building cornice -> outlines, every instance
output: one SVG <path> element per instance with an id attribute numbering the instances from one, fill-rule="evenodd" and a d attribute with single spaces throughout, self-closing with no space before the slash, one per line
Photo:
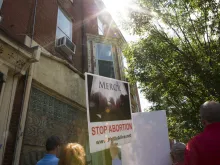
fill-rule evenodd
<path id="1" fill-rule="evenodd" d="M 99 35 L 95 35 L 87 33 L 86 35 L 87 37 L 87 41 L 92 41 L 104 43 L 114 44 L 120 46 L 118 47 L 123 47 L 127 42 L 123 39 L 125 38 L 120 38 L 105 36 Z"/>
<path id="2" fill-rule="evenodd" d="M 39 60 L 41 51 L 39 47 L 28 48 L 26 49 L 13 41 L 13 40 L 4 35 L 5 34 L 0 33 L 0 63 L 5 65 L 12 70 L 23 75 L 27 72 L 26 71 L 30 65 L 31 63 L 38 62 Z"/>

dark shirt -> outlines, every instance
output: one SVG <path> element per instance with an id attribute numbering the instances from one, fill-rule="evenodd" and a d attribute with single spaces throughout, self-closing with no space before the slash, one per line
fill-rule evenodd
<path id="1" fill-rule="evenodd" d="M 206 127 L 202 133 L 196 136 L 190 140 L 186 147 L 185 154 L 185 165 L 220 165 L 220 122 L 216 123 L 213 123 L 207 126 Z"/>

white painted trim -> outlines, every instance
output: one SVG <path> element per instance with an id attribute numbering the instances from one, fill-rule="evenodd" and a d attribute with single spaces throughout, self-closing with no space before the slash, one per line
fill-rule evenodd
<path id="1" fill-rule="evenodd" d="M 57 17 L 56 32 L 56 38 L 55 42 L 58 38 L 57 37 L 57 32 L 58 28 L 69 40 L 71 40 L 72 43 L 73 31 L 73 23 L 72 19 L 68 16 L 67 12 L 59 6 L 58 7 L 57 13 Z M 59 29 L 58 22 L 58 15 L 60 11 L 63 15 L 64 15 L 71 25 L 70 27 L 71 29 L 70 28 L 71 32 L 70 36 L 71 37 L 67 36 L 67 34 L 65 34 L 63 30 L 60 28 Z"/>
<path id="2" fill-rule="evenodd" d="M 26 70 L 32 62 L 33 63 L 39 61 L 41 51 L 39 47 L 35 47 L 29 52 L 27 47 L 27 50 L 16 43 L 12 40 L 8 38 L 0 33 L 0 40 L 2 45 L 3 43 L 3 47 L 6 47 L 6 50 L 9 51 L 16 52 L 14 53 L 25 61 L 25 63 L 19 68 L 17 67 L 15 61 L 13 64 L 9 59 L 4 59 L 4 57 L 8 54 L 3 54 L 3 58 L 0 58 L 0 71 L 2 71 L 7 77 L 7 79 L 4 85 L 4 89 L 1 93 L 1 98 L 2 98 L 0 106 L 0 143 L 2 146 L 0 150 L 0 164 L 2 163 L 4 156 L 5 149 L 7 140 L 9 133 L 9 126 L 11 118 L 12 109 L 13 109 L 15 95 L 17 87 L 18 80 L 20 75 L 25 74 Z"/>
<path id="3" fill-rule="evenodd" d="M 6 66 L 1 60 L 0 62 L 0 72 L 1 72 L 5 75 L 7 75 L 8 71 L 8 67 L 6 67 Z"/>
<path id="4" fill-rule="evenodd" d="M 22 109 L 21 113 L 22 112 L 20 120 L 19 129 L 17 134 L 17 138 L 15 149 L 15 153 L 13 163 L 13 165 L 19 165 L 20 155 L 21 150 L 22 146 L 23 137 L 25 125 L 27 113 L 29 100 L 30 96 L 31 87 L 33 76 L 34 64 L 31 64 L 28 75 L 26 87 L 24 97 Z"/>
<path id="5" fill-rule="evenodd" d="M 0 89 L 1 90 L 0 97 L 0 106 L 2 103 L 3 95 L 5 87 L 5 83 L 3 83 L 2 88 L 3 89 Z"/>
<path id="6" fill-rule="evenodd" d="M 97 42 L 94 44 L 94 49 L 95 49 L 94 53 L 96 53 L 94 55 L 96 63 L 96 74 L 100 75 L 99 74 L 99 67 L 98 60 L 99 62 L 98 56 L 96 52 L 97 44 L 103 44 L 111 46 L 112 60 L 101 60 L 99 61 L 104 61 L 113 62 L 114 72 L 114 78 L 117 79 L 117 74 L 116 70 L 115 66 L 116 68 L 115 63 L 115 56 L 113 52 L 113 48 L 112 44 L 109 44 Z"/>
<path id="7" fill-rule="evenodd" d="M 19 51 L 20 53 L 21 51 L 21 55 L 26 57 L 27 58 L 32 58 L 33 56 L 34 55 L 30 52 L 24 49 L 19 45 L 15 43 L 11 40 L 0 34 L 0 40 L 2 41 L 13 48 Z"/>
<path id="8" fill-rule="evenodd" d="M 5 85 L 5 90 L 4 88 L 2 103 L 0 106 L 0 127 L 0 144 L 2 144 L 2 148 L 0 150 L 0 163 L 3 161 L 4 153 L 6 145 L 8 135 L 9 125 L 11 117 L 12 110 L 14 101 L 15 94 L 18 80 L 18 76 L 14 75 L 8 75 Z"/>

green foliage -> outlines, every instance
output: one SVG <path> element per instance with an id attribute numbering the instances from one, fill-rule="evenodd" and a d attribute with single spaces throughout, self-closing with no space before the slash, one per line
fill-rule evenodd
<path id="1" fill-rule="evenodd" d="M 128 46 L 124 51 L 125 56 L 127 57 L 129 78 L 131 82 L 138 81 L 147 99 L 154 103 L 150 110 L 159 110 L 163 109 L 167 110 L 169 130 L 170 137 L 186 142 L 194 135 L 202 130 L 199 114 L 199 108 L 201 104 L 208 100 L 213 100 L 220 101 L 220 12 L 219 14 L 220 5 L 218 1 L 214 0 L 171 0 L 167 1 L 157 0 L 138 0 L 142 12 L 134 11 L 131 12 L 131 24 L 134 28 L 134 32 L 140 35 L 143 34 L 148 35 L 139 41 Z"/>

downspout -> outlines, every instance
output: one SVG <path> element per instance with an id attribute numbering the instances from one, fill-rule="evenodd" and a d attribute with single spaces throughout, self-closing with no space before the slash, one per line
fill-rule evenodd
<path id="1" fill-rule="evenodd" d="M 85 29 L 86 27 L 84 19 L 84 0 L 82 0 L 81 3 L 82 19 L 82 71 L 83 73 L 88 70 L 88 69 L 84 67 L 88 66 L 86 61 L 87 61 L 86 56 L 86 52 L 87 54 L 86 49 L 86 38 L 85 34 L 86 30 Z"/>
<path id="2" fill-rule="evenodd" d="M 27 74 L 26 74 L 25 91 L 22 103 L 22 108 L 21 113 L 19 126 L 16 141 L 16 143 L 14 156 L 12 164 L 15 165 L 19 165 L 20 159 L 21 147 L 22 149 L 23 136 L 25 125 L 27 114 L 28 106 L 30 95 L 32 82 L 34 70 L 34 63 L 31 63 Z M 37 6 L 38 0 L 35 0 L 34 10 L 32 27 L 31 38 L 30 47 L 32 47 L 32 45 L 34 37 L 35 28 L 36 20 L 36 16 Z M 33 47 L 34 50 L 33 57 L 39 61 L 41 52 L 41 50 L 39 46 L 35 47 Z"/>
<path id="3" fill-rule="evenodd" d="M 34 38 L 35 27 L 36 21 L 36 12 L 37 8 L 38 0 L 35 0 L 34 12 L 33 16 L 33 20 L 32 29 L 31 38 L 30 47 L 32 47 L 32 43 Z"/>
<path id="4" fill-rule="evenodd" d="M 81 4 L 82 18 L 82 68 L 83 74 L 84 76 L 84 72 L 88 72 L 88 55 L 86 49 L 87 51 L 87 41 L 85 33 L 86 33 L 86 24 L 84 18 L 85 20 L 84 15 L 84 0 L 81 0 Z M 87 146 L 87 142 L 88 132 L 86 131 L 87 132 L 86 134 L 84 129 L 83 131 L 84 127 L 82 130 L 84 136 L 80 137 L 81 139 L 85 140 L 85 143 L 81 143 L 85 145 L 84 147 L 86 148 Z M 90 153 L 90 160 L 87 159 L 87 156 L 86 159 L 86 164 L 88 164 L 92 163 L 92 156 Z"/>

